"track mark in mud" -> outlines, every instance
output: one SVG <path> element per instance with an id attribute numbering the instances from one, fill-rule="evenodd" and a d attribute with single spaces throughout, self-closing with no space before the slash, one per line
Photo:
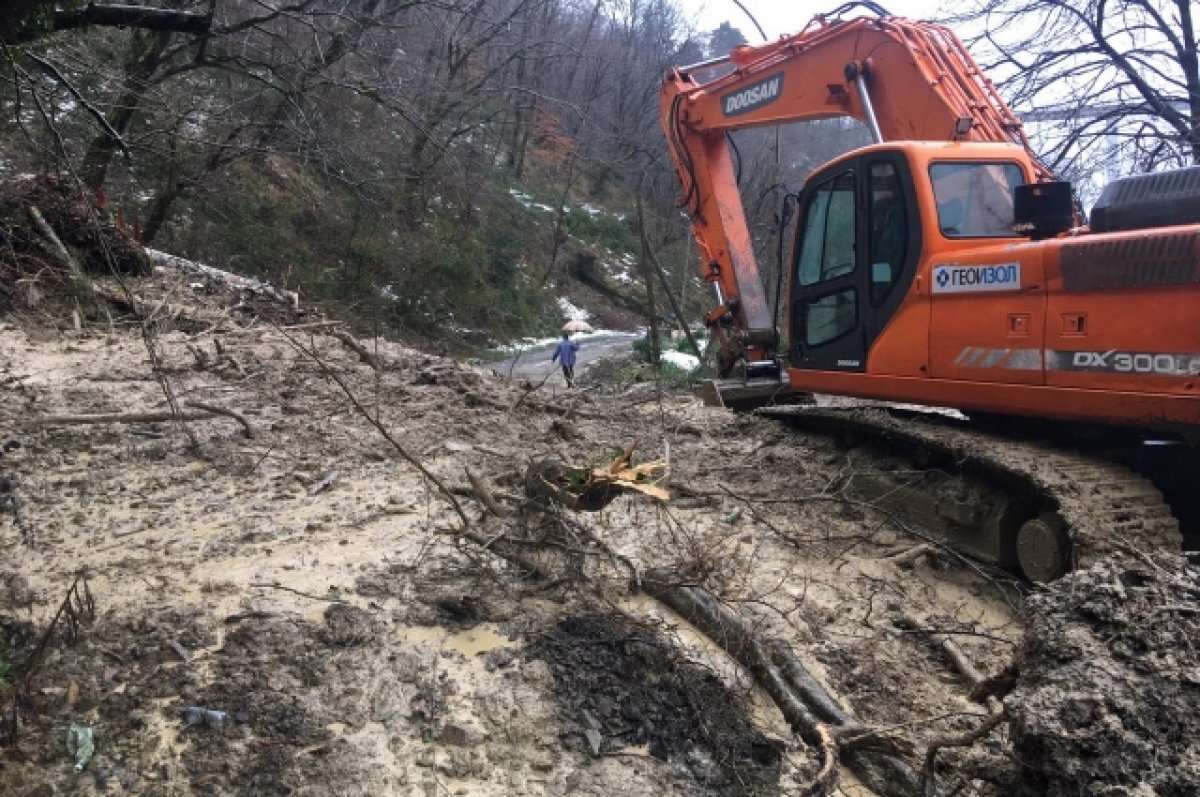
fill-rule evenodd
<path id="1" fill-rule="evenodd" d="M 677 647 L 654 630 L 614 616 L 580 615 L 563 619 L 530 646 L 530 653 L 550 665 L 556 697 L 565 710 L 561 733 L 568 746 L 598 755 L 627 752 L 629 748 L 644 747 L 652 756 L 675 763 L 705 794 L 778 795 L 783 744 L 760 733 L 748 718 L 750 712 L 743 699 L 728 689 L 716 674 L 685 659 Z"/>

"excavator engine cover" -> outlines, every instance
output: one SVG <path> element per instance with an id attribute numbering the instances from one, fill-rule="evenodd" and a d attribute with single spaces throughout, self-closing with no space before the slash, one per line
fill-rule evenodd
<path id="1" fill-rule="evenodd" d="M 1091 214 L 1090 225 L 1093 232 L 1111 232 L 1144 229 L 1167 226 L 1200 223 L 1200 167 L 1188 168 L 1135 176 L 1116 180 L 1105 187 Z"/>

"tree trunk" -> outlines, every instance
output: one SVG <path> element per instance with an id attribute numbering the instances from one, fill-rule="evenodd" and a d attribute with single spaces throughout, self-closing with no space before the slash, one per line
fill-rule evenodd
<path id="1" fill-rule="evenodd" d="M 661 353 L 659 345 L 659 332 L 654 287 L 654 278 L 651 271 L 648 242 L 644 229 L 641 233 L 641 267 L 646 286 L 648 323 L 649 327 L 649 351 L 651 364 L 657 369 L 660 364 Z M 637 196 L 637 203 L 639 214 L 639 227 L 641 223 L 642 208 L 640 190 Z"/>
<path id="2" fill-rule="evenodd" d="M 142 243 L 149 244 L 154 240 L 168 217 L 169 211 L 174 202 L 183 195 L 185 189 L 183 184 L 175 181 L 156 197 L 143 225 L 142 230 Z"/>
<path id="3" fill-rule="evenodd" d="M 122 92 L 108 116 L 109 125 L 124 139 L 129 130 L 149 81 L 158 68 L 171 35 L 171 31 L 159 31 L 153 32 L 137 31 L 133 33 L 125 65 Z M 83 182 L 93 190 L 97 190 L 104 184 L 108 170 L 118 145 L 117 140 L 104 132 L 93 138 L 85 155 L 80 171 Z"/>

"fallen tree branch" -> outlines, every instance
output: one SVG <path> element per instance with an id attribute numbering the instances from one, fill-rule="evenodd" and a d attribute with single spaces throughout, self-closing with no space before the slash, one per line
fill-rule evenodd
<path id="1" fill-rule="evenodd" d="M 671 608 L 694 625 L 751 672 L 780 709 L 791 726 L 808 745 L 821 749 L 824 743 L 819 727 L 827 723 L 835 741 L 841 736 L 863 739 L 873 734 L 844 710 L 837 702 L 793 657 L 771 656 L 768 645 L 746 626 L 742 619 L 703 588 L 688 584 L 673 574 L 660 571 L 649 571 L 643 578 L 643 591 Z M 919 776 L 906 761 L 890 753 L 864 747 L 844 751 L 843 759 L 858 778 L 872 790 L 888 797 L 914 797 L 921 794 L 922 785 Z M 780 666 L 777 657 L 782 659 L 786 668 Z"/>
<path id="2" fill-rule="evenodd" d="M 815 730 L 820 739 L 820 748 L 822 756 L 822 764 L 808 793 L 812 797 L 826 797 L 837 784 L 837 745 L 827 726 L 823 724 L 818 724 Z"/>
<path id="3" fill-rule="evenodd" d="M 254 588 L 260 588 L 275 589 L 288 592 L 312 600 L 343 604 L 348 603 L 345 600 L 327 595 L 325 596 L 316 595 L 299 590 L 283 585 L 278 582 L 270 583 L 251 583 L 247 586 Z"/>
<path id="4" fill-rule="evenodd" d="M 499 518 L 503 518 L 509 516 L 509 511 L 504 507 L 500 505 L 479 477 L 468 468 L 464 471 L 471 485 L 472 490 L 475 495 L 490 513 Z"/>
<path id="5" fill-rule="evenodd" d="M 176 32 L 200 36 L 209 34 L 213 15 L 124 4 L 96 5 L 90 3 L 85 7 L 72 10 L 59 10 L 55 12 L 53 23 L 55 30 L 66 30 L 90 25 L 137 28 L 151 30 Z"/>
<path id="6" fill-rule="evenodd" d="M 912 564 L 922 557 L 928 555 L 933 555 L 935 551 L 932 546 L 926 543 L 921 543 L 899 552 L 883 557 L 884 560 L 897 564 Z"/>
<path id="7" fill-rule="evenodd" d="M 28 215 L 40 234 L 45 240 L 55 256 L 67 270 L 72 281 L 83 297 L 94 301 L 96 289 L 55 231 L 46 220 L 36 205 L 30 204 L 28 208 Z"/>
<path id="8" fill-rule="evenodd" d="M 470 528 L 465 528 L 454 532 L 479 546 L 484 551 L 492 553 L 524 571 L 528 577 L 538 580 L 543 580 L 547 578 L 548 574 L 544 567 L 530 558 L 514 550 L 512 543 L 501 535 L 488 537 Z"/>
<path id="9" fill-rule="evenodd" d="M 382 370 L 382 366 L 377 357 L 369 351 L 351 335 L 344 330 L 336 329 L 330 333 L 345 345 L 357 354 L 361 361 L 376 371 Z"/>
<path id="10" fill-rule="evenodd" d="M 32 420 L 37 426 L 84 425 L 92 425 L 116 423 L 160 423 L 180 420 L 187 421 L 201 420 L 212 417 L 212 413 L 203 411 L 174 413 L 169 411 L 144 412 L 43 416 Z"/>
<path id="11" fill-rule="evenodd" d="M 969 688 L 973 691 L 986 679 L 960 647 L 944 633 L 936 629 L 928 629 L 913 615 L 906 613 L 901 616 L 901 621 L 910 628 L 928 634 L 929 638 L 939 647 L 966 682 Z M 988 712 L 994 715 L 1003 712 L 1003 705 L 995 695 L 988 695 L 987 702 Z"/>
<path id="12" fill-rule="evenodd" d="M 188 406 L 195 408 L 196 412 L 172 412 L 168 410 L 143 412 L 91 414 L 44 416 L 32 419 L 33 424 L 40 426 L 94 425 L 115 424 L 158 423 L 205 420 L 217 416 L 231 417 L 240 424 L 248 438 L 253 438 L 253 432 L 247 420 L 234 411 L 196 402 L 188 402 Z"/>
<path id="13" fill-rule="evenodd" d="M 206 412 L 231 418 L 238 422 L 242 426 L 246 439 L 254 439 L 254 433 L 251 426 L 244 416 L 230 409 L 195 401 L 187 401 L 186 406 Z"/>

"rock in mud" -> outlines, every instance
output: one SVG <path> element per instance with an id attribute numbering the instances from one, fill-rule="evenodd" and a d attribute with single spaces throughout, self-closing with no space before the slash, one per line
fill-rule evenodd
<path id="1" fill-rule="evenodd" d="M 1028 632 L 1020 656 L 1020 679 L 1007 700 L 1015 755 L 1021 767 L 1016 795 L 1074 794 L 1181 797 L 1193 794 L 1200 779 L 1200 660 L 1200 573 L 1167 556 L 1153 562 L 1109 560 L 1072 574 L 1029 600 Z"/>

